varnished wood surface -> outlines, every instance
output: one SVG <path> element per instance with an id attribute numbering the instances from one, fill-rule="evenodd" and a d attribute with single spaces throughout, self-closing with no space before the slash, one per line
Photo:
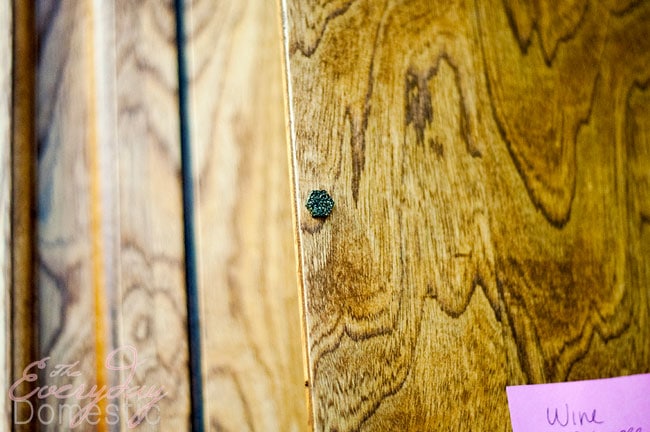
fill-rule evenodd
<path id="1" fill-rule="evenodd" d="M 10 298 L 11 276 L 11 188 L 12 184 L 11 153 L 11 134 L 12 68 L 11 54 L 12 48 L 12 4 L 7 0 L 1 0 L 0 5 L 0 51 L 10 61 L 5 61 L 0 68 L 0 276 L 0 388 L 8 389 L 12 377 L 11 370 Z M 5 390 L 0 396 L 0 431 L 11 431 L 11 403 Z"/>
<path id="2" fill-rule="evenodd" d="M 277 5 L 272 1 L 249 0 L 233 2 L 195 1 L 187 7 L 189 48 L 191 138 L 195 160 L 197 230 L 203 340 L 205 419 L 206 431 L 308 431 L 301 345 L 299 301 L 291 224 L 291 205 L 284 121 L 281 69 L 281 37 Z"/>
<path id="3" fill-rule="evenodd" d="M 650 372 L 648 193 L 649 159 L 650 2 L 600 2 L 428 1 L 392 2 L 283 0 L 285 43 L 301 282 L 304 293 L 311 413 L 316 431 L 349 431 L 510 430 L 505 385 L 605 377 Z M 327 220 L 313 220 L 303 205 L 312 189 L 327 189 L 337 204 Z"/>

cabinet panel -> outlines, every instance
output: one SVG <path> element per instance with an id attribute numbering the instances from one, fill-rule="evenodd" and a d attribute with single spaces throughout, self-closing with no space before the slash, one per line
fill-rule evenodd
<path id="1" fill-rule="evenodd" d="M 304 294 L 311 409 L 315 430 L 509 430 L 505 385 L 607 377 L 650 371 L 647 274 L 645 189 L 647 181 L 647 86 L 650 68 L 648 37 L 650 6 L 642 2 L 614 3 L 585 1 L 545 2 L 331 1 L 283 0 L 285 47 L 301 282 Z M 327 189 L 336 203 L 328 219 L 313 219 L 304 205 L 312 190 Z"/>

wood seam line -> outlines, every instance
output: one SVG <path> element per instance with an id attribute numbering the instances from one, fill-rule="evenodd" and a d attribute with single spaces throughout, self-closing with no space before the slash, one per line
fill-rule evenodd
<path id="1" fill-rule="evenodd" d="M 303 258 L 299 224 L 300 198 L 298 194 L 298 169 L 295 154 L 295 138 L 292 88 L 291 83 L 291 72 L 289 42 L 290 43 L 288 12 L 288 5 L 286 0 L 277 0 L 276 4 L 280 15 L 279 21 L 281 37 L 281 52 L 283 65 L 282 69 L 283 79 L 282 79 L 284 103 L 287 162 L 289 166 L 289 172 L 290 194 L 292 202 L 292 228 L 294 236 L 294 252 L 297 286 L 299 298 L 299 308 L 301 331 L 301 340 L 303 375 L 305 383 L 305 398 L 308 422 L 312 430 L 314 423 L 314 412 L 315 406 L 312 396 L 311 387 L 313 383 L 310 372 L 309 361 L 308 343 L 309 339 L 307 321 L 306 295 L 303 272 Z"/>
<path id="2" fill-rule="evenodd" d="M 190 386 L 190 424 L 192 432 L 203 432 L 204 428 L 203 397 L 203 382 L 201 350 L 200 306 L 199 302 L 195 229 L 194 193 L 189 114 L 187 63 L 184 16 L 184 0 L 175 0 L 176 37 L 177 51 L 179 127 L 181 158 L 182 195 L 183 205 L 183 228 L 184 238 L 187 323 Z"/>

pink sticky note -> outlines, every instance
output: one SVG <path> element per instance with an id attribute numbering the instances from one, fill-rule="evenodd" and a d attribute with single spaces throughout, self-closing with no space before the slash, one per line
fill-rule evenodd
<path id="1" fill-rule="evenodd" d="M 623 377 L 561 383 L 514 386 L 506 387 L 513 432 L 650 432 L 650 373 Z"/>

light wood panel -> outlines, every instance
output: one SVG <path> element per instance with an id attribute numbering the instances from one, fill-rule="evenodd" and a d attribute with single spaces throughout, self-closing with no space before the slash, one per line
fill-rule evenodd
<path id="1" fill-rule="evenodd" d="M 207 430 L 250 431 L 301 431 L 309 428 L 306 411 L 299 313 L 299 301 L 291 224 L 291 209 L 282 93 L 280 28 L 277 6 L 273 1 L 250 0 L 233 2 L 194 1 L 188 7 L 188 44 L 192 54 L 189 64 L 191 100 L 190 111 L 197 194 L 197 229 L 203 341 L 205 420 Z"/>
<path id="2" fill-rule="evenodd" d="M 0 51 L 8 61 L 4 61 L 0 70 L 0 238 L 0 311 L 0 388 L 7 389 L 11 386 L 11 343 L 10 326 L 11 248 L 11 188 L 12 184 L 11 153 L 12 54 L 12 6 L 9 0 L 1 0 L 0 5 Z M 0 431 L 9 431 L 11 419 L 11 403 L 5 390 L 0 396 Z"/>
<path id="3" fill-rule="evenodd" d="M 304 294 L 311 410 L 316 431 L 468 430 L 510 431 L 505 385 L 606 377 L 650 371 L 648 216 L 648 80 L 650 76 L 650 4 L 646 2 L 602 2 L 579 0 L 567 2 L 461 1 L 333 1 L 283 0 L 285 43 L 301 282 Z M 312 219 L 304 205 L 313 189 L 327 189 L 337 204 L 326 220 Z"/>
<path id="4" fill-rule="evenodd" d="M 103 279 L 94 266 L 99 258 L 96 243 L 101 224 L 97 217 L 95 202 L 99 197 L 91 191 L 99 181 L 97 168 L 96 107 L 93 23 L 90 3 L 81 1 L 59 2 L 36 2 L 36 32 L 38 39 L 38 66 L 36 82 L 36 116 L 38 149 L 37 176 L 37 280 L 38 294 L 39 358 L 50 357 L 44 377 L 52 373 L 56 364 L 71 364 L 79 362 L 76 368 L 81 375 L 47 379 L 47 383 L 59 385 L 70 384 L 75 388 L 85 384 L 106 385 L 108 380 L 98 366 L 106 350 L 104 334 L 97 334 L 96 329 L 105 326 L 106 311 L 100 317 L 95 314 L 97 281 Z M 71 414 L 60 417 L 54 414 L 53 419 L 33 417 L 29 423 L 32 429 L 41 425 L 44 430 L 57 430 L 58 423 L 70 425 Z M 80 406 L 73 397 L 61 400 L 51 397 L 43 401 L 57 410 L 61 405 Z M 34 397 L 30 402 L 38 408 Z M 98 346 L 105 346 L 101 353 Z"/>
<path id="5" fill-rule="evenodd" d="M 181 430 L 188 427 L 189 415 L 185 289 L 183 269 L 184 252 L 179 153 L 178 86 L 173 2 L 94 2 L 37 2 L 37 20 L 40 49 L 38 75 L 38 199 L 39 319 L 41 355 L 52 357 L 47 372 L 58 363 L 78 363 L 79 376 L 50 378 L 47 383 L 108 386 L 122 384 L 160 389 L 166 393 L 140 425 L 138 430 Z M 151 401 L 130 396 L 100 403 L 103 413 L 96 427 L 86 422 L 82 427 L 93 430 L 126 429 L 138 411 Z M 110 372 L 104 363 L 113 349 L 129 345 L 136 351 L 123 351 L 122 364 L 133 363 L 137 351 L 138 366 L 129 382 L 129 371 Z M 63 404 L 80 405 L 73 400 L 58 401 L 51 398 L 46 401 L 56 407 Z M 55 420 L 67 426 L 68 418 L 56 415 Z"/>
<path id="6" fill-rule="evenodd" d="M 189 430 L 189 382 L 185 287 L 182 194 L 180 171 L 180 147 L 177 58 L 174 2 L 117 0 L 115 6 L 117 124 L 117 141 L 119 208 L 119 241 L 120 281 L 117 307 L 122 318 L 120 344 L 134 345 L 144 362 L 137 376 L 137 384 L 162 386 L 168 394 L 151 413 L 151 422 L 137 427 L 143 430 Z"/>

